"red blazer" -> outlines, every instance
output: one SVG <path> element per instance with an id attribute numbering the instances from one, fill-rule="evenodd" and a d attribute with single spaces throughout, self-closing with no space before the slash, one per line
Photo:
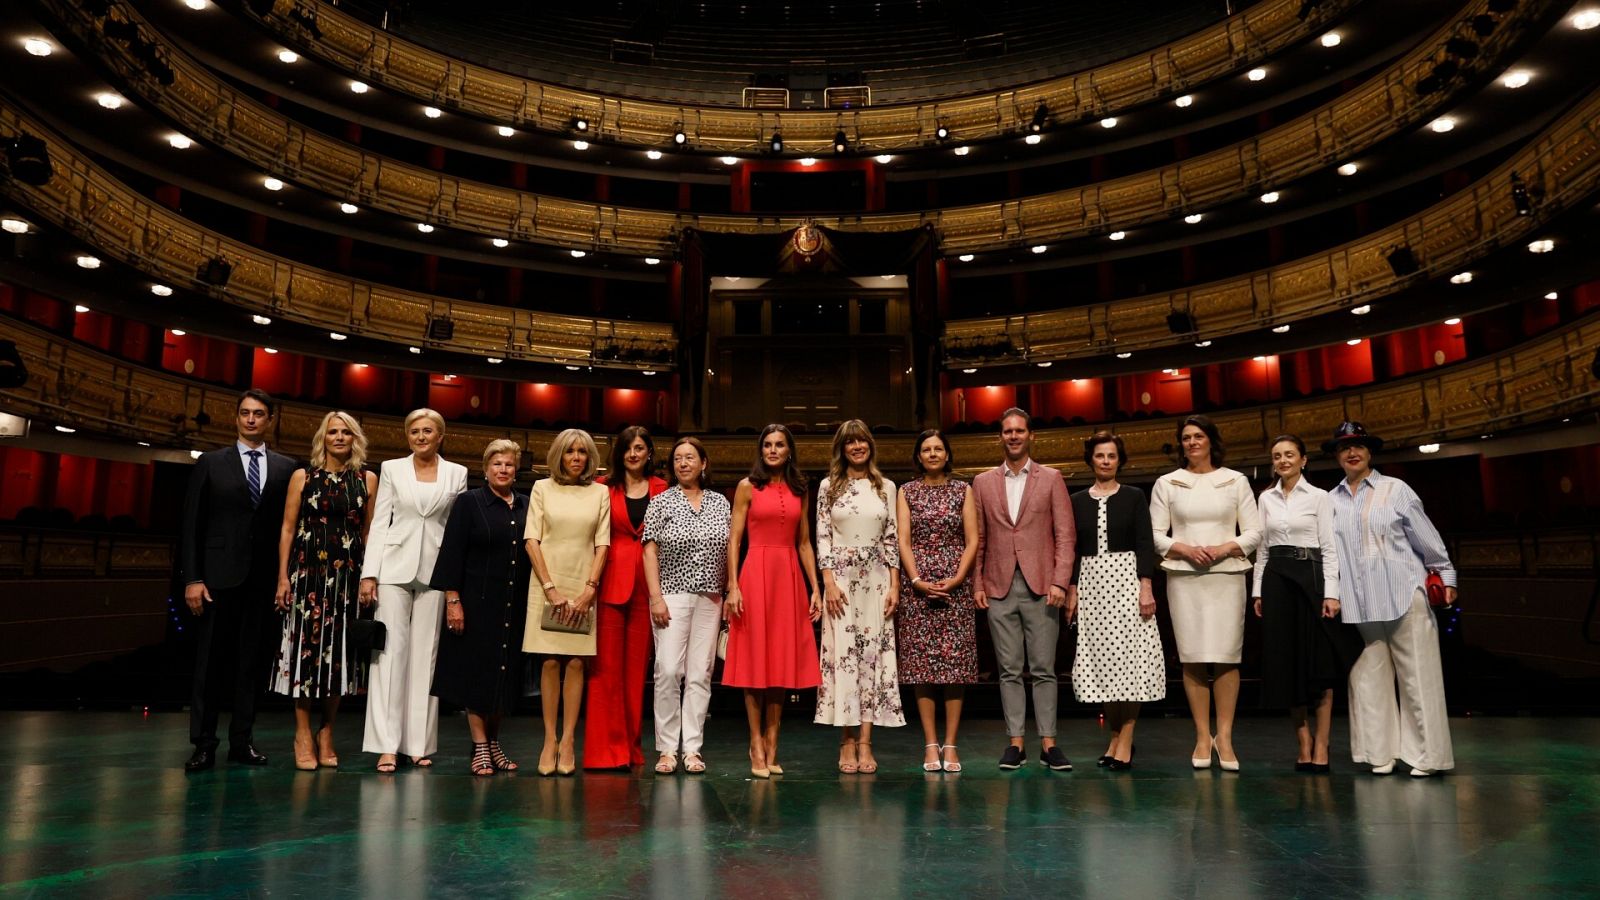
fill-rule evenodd
<path id="1" fill-rule="evenodd" d="M 1031 461 L 1016 522 L 1011 521 L 1005 491 L 1005 465 L 978 474 L 972 485 L 978 513 L 978 549 L 973 578 L 990 598 L 1004 598 L 1009 592 L 1016 570 L 1020 567 L 1026 584 L 1035 595 L 1045 595 L 1052 584 L 1065 590 L 1072 577 L 1076 535 L 1072 510 L 1062 474 L 1035 461 Z"/>
<path id="2" fill-rule="evenodd" d="M 625 492 L 621 490 L 609 490 L 611 505 L 610 537 L 611 542 L 597 595 L 601 602 L 616 605 L 629 603 L 637 591 L 642 593 L 645 589 L 640 532 L 634 528 L 627 512 Z M 648 496 L 652 498 L 667 489 L 668 485 L 663 479 L 653 476 L 648 479 Z M 600 483 L 607 483 L 603 477 Z"/>

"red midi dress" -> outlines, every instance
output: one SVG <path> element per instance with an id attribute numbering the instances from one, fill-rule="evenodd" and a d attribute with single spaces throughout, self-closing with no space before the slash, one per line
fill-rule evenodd
<path id="1" fill-rule="evenodd" d="M 746 519 L 747 554 L 737 578 L 743 605 L 742 613 L 731 620 L 723 679 L 724 686 L 747 688 L 814 688 L 821 682 L 814 629 L 809 614 L 809 597 L 796 546 L 801 517 L 806 515 L 805 502 L 782 484 L 776 483 L 754 488 Z"/>

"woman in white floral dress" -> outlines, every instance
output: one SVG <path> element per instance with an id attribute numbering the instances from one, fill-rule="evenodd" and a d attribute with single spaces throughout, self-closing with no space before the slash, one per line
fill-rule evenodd
<path id="1" fill-rule="evenodd" d="M 874 725 L 894 727 L 905 725 L 899 690 L 893 616 L 899 593 L 899 561 L 895 486 L 875 466 L 875 443 L 864 421 L 851 420 L 840 426 L 834 438 L 829 476 L 819 485 L 817 528 L 819 567 L 823 577 L 825 613 L 822 623 L 821 674 L 815 722 L 844 727 L 838 768 L 845 773 L 873 773 L 879 768 L 871 750 L 871 730 Z"/>

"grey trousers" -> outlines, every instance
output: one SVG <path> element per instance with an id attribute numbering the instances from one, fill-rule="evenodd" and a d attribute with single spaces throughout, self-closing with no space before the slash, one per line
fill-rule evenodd
<path id="1" fill-rule="evenodd" d="M 1001 697 L 1008 737 L 1020 737 L 1025 734 L 1026 694 L 1022 678 L 1025 659 L 1032 679 L 1035 721 L 1040 737 L 1054 737 L 1056 733 L 1058 696 L 1056 657 L 1061 617 L 1060 609 L 1047 605 L 1044 598 L 1031 592 L 1019 568 L 1015 573 L 1009 593 L 1003 598 L 990 598 L 987 617 L 998 665 Z"/>

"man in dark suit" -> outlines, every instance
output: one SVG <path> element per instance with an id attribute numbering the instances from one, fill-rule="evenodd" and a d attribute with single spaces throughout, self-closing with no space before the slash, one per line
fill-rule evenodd
<path id="1" fill-rule="evenodd" d="M 297 466 L 293 459 L 268 449 L 264 443 L 274 416 L 273 400 L 266 392 L 251 388 L 241 396 L 236 409 L 237 443 L 200 455 L 191 477 L 186 498 L 180 555 L 187 607 L 198 618 L 196 663 L 191 708 L 191 741 L 196 749 L 184 768 L 191 772 L 209 769 L 216 763 L 218 705 L 231 683 L 233 710 L 229 728 L 229 761 L 251 765 L 265 765 L 268 759 L 253 749 L 252 736 L 256 698 L 267 682 L 267 669 L 262 632 L 271 614 L 278 569 L 278 542 L 289 481 Z"/>

